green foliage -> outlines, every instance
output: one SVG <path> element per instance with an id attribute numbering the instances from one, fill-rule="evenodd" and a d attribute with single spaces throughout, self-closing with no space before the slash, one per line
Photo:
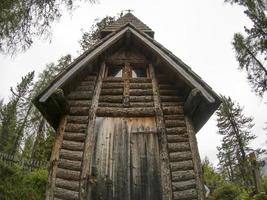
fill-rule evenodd
<path id="1" fill-rule="evenodd" d="M 226 182 L 215 189 L 212 195 L 209 199 L 210 200 L 249 200 L 248 197 L 248 195 L 244 192 L 236 185 L 229 182 Z"/>
<path id="2" fill-rule="evenodd" d="M 99 18 L 95 20 L 94 24 L 93 24 L 88 32 L 84 32 L 82 36 L 82 39 L 79 41 L 82 51 L 86 51 L 88 49 L 96 43 L 101 39 L 101 30 L 102 30 L 107 26 L 114 22 L 117 19 L 122 16 L 123 13 L 121 11 L 121 13 L 116 16 L 118 17 L 112 16 L 107 16 L 100 20 Z"/>
<path id="3" fill-rule="evenodd" d="M 261 149 L 253 149 L 249 147 L 250 142 L 254 140 L 256 136 L 250 132 L 253 126 L 254 126 L 252 117 L 246 117 L 243 113 L 243 108 L 241 108 L 239 104 L 237 104 L 229 97 L 221 96 L 222 103 L 219 109 L 216 113 L 217 117 L 217 124 L 219 132 L 223 137 L 221 147 L 218 147 L 219 152 L 217 156 L 218 156 L 220 166 L 222 171 L 224 171 L 228 178 L 228 180 L 243 184 L 249 187 L 252 183 L 252 176 L 251 172 L 250 165 L 247 159 L 247 154 L 252 151 L 255 151 L 259 154 L 265 151 Z"/>
<path id="4" fill-rule="evenodd" d="M 253 200 L 267 200 L 267 195 L 264 193 L 258 193 L 260 194 L 256 194 L 253 198 Z"/>
<path id="5" fill-rule="evenodd" d="M 61 15 L 62 8 L 65 6 L 69 11 L 73 10 L 73 4 L 79 0 L 50 0 L 32 1 L 10 0 L 5 0 L 0 2 L 0 51 L 7 53 L 14 53 L 27 50 L 31 46 L 33 42 L 33 37 L 41 37 L 45 39 L 49 38 L 51 31 L 51 24 L 55 21 L 60 19 Z M 95 0 L 85 0 L 93 3 Z"/>
<path id="6" fill-rule="evenodd" d="M 217 172 L 216 171 L 212 164 L 209 161 L 206 157 L 202 163 L 203 172 L 204 178 L 204 182 L 207 187 L 211 190 L 212 193 L 214 189 L 215 189 L 224 181 L 221 175 Z"/>
<path id="7" fill-rule="evenodd" d="M 30 172 L 24 171 L 18 167 L 14 166 L 10 166 L 8 167 L 4 165 L 4 164 L 0 162 L 0 199 L 3 200 L 41 200 L 45 199 L 45 191 L 47 178 L 48 174 L 47 170 L 42 170 L 44 169 L 37 170 Z"/>
<path id="8" fill-rule="evenodd" d="M 244 7 L 245 9 L 244 13 L 245 13 L 252 23 L 252 28 L 245 27 L 245 35 L 237 32 L 234 36 L 233 45 L 236 53 L 236 57 L 239 63 L 240 69 L 247 71 L 247 78 L 255 93 L 260 96 L 263 96 L 267 89 L 267 69 L 266 65 L 267 55 L 267 18 L 266 13 L 267 9 L 267 5 L 265 0 L 225 0 L 226 2 L 235 3 Z"/>

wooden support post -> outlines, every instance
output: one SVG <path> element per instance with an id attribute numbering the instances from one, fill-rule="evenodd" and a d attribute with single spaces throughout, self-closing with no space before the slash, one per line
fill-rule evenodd
<path id="1" fill-rule="evenodd" d="M 54 199 L 53 194 L 54 194 L 53 189 L 55 188 L 56 174 L 57 169 L 59 160 L 59 153 L 62 145 L 63 139 L 63 137 L 67 121 L 67 117 L 66 115 L 61 118 L 56 134 L 54 145 L 51 153 L 50 162 L 49 172 L 47 185 L 46 192 L 46 200 L 52 200 Z"/>
<path id="2" fill-rule="evenodd" d="M 100 68 L 94 92 L 94 97 L 93 95 L 91 107 L 89 111 L 89 119 L 87 129 L 87 133 L 85 141 L 84 148 L 82 166 L 80 181 L 80 199 L 83 200 L 87 200 L 91 199 L 90 194 L 90 190 L 91 186 L 90 183 L 92 164 L 92 160 L 94 141 L 94 133 L 93 135 L 94 129 L 96 116 L 96 112 L 98 105 L 99 98 L 101 90 L 102 82 L 104 76 L 105 70 L 105 64 L 103 63 Z"/>
<path id="3" fill-rule="evenodd" d="M 129 79 L 131 76 L 131 72 L 130 63 L 125 63 L 123 78 L 124 82 L 123 100 L 123 106 L 125 107 L 129 107 L 130 105 L 130 95 L 129 91 L 130 91 L 129 85 L 130 85 Z"/>
<path id="4" fill-rule="evenodd" d="M 154 68 L 151 64 L 149 64 L 149 68 L 150 76 L 152 80 L 152 88 L 153 92 L 154 104 L 156 119 L 157 129 L 159 142 L 160 156 L 160 164 L 162 192 L 162 200 L 171 200 L 172 198 L 172 194 L 171 175 L 170 170 L 169 159 L 166 129 L 164 121 L 164 116 L 162 111 L 160 98 L 159 89 L 155 73 Z"/>
<path id="5" fill-rule="evenodd" d="M 187 131 L 189 138 L 190 146 L 192 154 L 193 160 L 194 170 L 196 178 L 196 187 L 198 195 L 198 200 L 204 200 L 205 198 L 205 194 L 203 174 L 202 170 L 201 161 L 198 149 L 197 141 L 193 125 L 191 120 L 189 117 L 185 116 L 185 120 L 187 129 Z"/>

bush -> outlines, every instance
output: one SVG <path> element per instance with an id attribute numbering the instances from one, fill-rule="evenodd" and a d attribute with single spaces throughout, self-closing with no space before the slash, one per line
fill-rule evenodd
<path id="1" fill-rule="evenodd" d="M 256 194 L 253 198 L 253 200 L 267 200 L 267 195 L 264 193 L 258 193 L 260 194 Z"/>
<path id="2" fill-rule="evenodd" d="M 47 177 L 48 175 L 47 170 L 41 169 L 36 170 L 31 172 L 27 171 L 23 171 L 20 167 L 16 166 L 8 166 L 2 165 L 4 164 L 0 162 L 0 199 L 3 200 L 41 200 L 45 199 L 45 193 Z"/>
<path id="3" fill-rule="evenodd" d="M 248 200 L 248 194 L 240 189 L 239 187 L 231 183 L 227 183 L 229 182 L 222 184 L 221 186 L 215 189 L 211 197 L 210 196 L 210 200 Z"/>

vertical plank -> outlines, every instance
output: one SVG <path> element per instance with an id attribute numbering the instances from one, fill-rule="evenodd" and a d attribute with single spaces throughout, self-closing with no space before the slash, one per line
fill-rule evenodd
<path id="1" fill-rule="evenodd" d="M 93 95 L 91 107 L 89 111 L 89 120 L 87 128 L 87 133 L 85 141 L 84 148 L 82 166 L 81 175 L 80 180 L 81 178 L 80 185 L 80 191 L 79 196 L 80 194 L 80 199 L 83 200 L 87 199 L 87 200 L 91 199 L 90 195 L 90 182 L 91 166 L 92 157 L 94 140 L 93 133 L 95 123 L 96 113 L 97 108 L 102 84 L 103 76 L 104 78 L 105 68 L 105 63 L 102 63 L 99 72 L 94 92 L 94 97 Z"/>
<path id="2" fill-rule="evenodd" d="M 59 153 L 62 145 L 63 139 L 63 137 L 67 121 L 67 116 L 63 116 L 60 121 L 56 134 L 55 142 L 51 153 L 48 180 L 46 192 L 46 200 L 51 200 L 54 198 L 53 195 L 53 189 L 55 188 L 56 174 L 58 164 L 59 160 Z"/>
<path id="3" fill-rule="evenodd" d="M 204 190 L 205 192 L 204 186 L 203 171 L 202 173 L 201 161 L 198 149 L 197 141 L 193 125 L 191 120 L 189 117 L 185 116 L 185 120 L 187 129 L 187 132 L 189 137 L 189 141 L 193 159 L 194 170 L 196 178 L 196 185 L 198 196 L 198 200 L 203 200 L 205 199 Z"/>
<path id="4" fill-rule="evenodd" d="M 162 112 L 160 97 L 158 85 L 155 73 L 154 68 L 151 63 L 150 65 L 149 63 L 149 70 L 150 76 L 152 80 L 152 86 L 154 102 L 155 111 L 156 117 L 156 121 L 158 132 L 159 145 L 160 153 L 160 162 L 161 174 L 162 194 L 162 200 L 171 200 L 172 198 L 171 173 L 170 175 L 169 156 L 167 142 L 167 138 L 166 129 L 164 121 L 163 110 Z"/>

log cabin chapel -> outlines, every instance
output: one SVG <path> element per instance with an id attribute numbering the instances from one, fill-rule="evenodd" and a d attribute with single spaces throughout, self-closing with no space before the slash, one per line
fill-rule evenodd
<path id="1" fill-rule="evenodd" d="M 183 62 L 160 44 L 154 40 L 154 32 L 131 13 L 127 13 L 101 31 L 101 40 L 77 58 L 40 94 L 35 98 L 34 103 L 52 126 L 57 130 L 51 156 L 48 181 L 46 192 L 46 200 L 201 200 L 205 199 L 202 169 L 197 145 L 196 134 L 219 106 L 221 102 L 217 94 L 196 74 Z"/>

